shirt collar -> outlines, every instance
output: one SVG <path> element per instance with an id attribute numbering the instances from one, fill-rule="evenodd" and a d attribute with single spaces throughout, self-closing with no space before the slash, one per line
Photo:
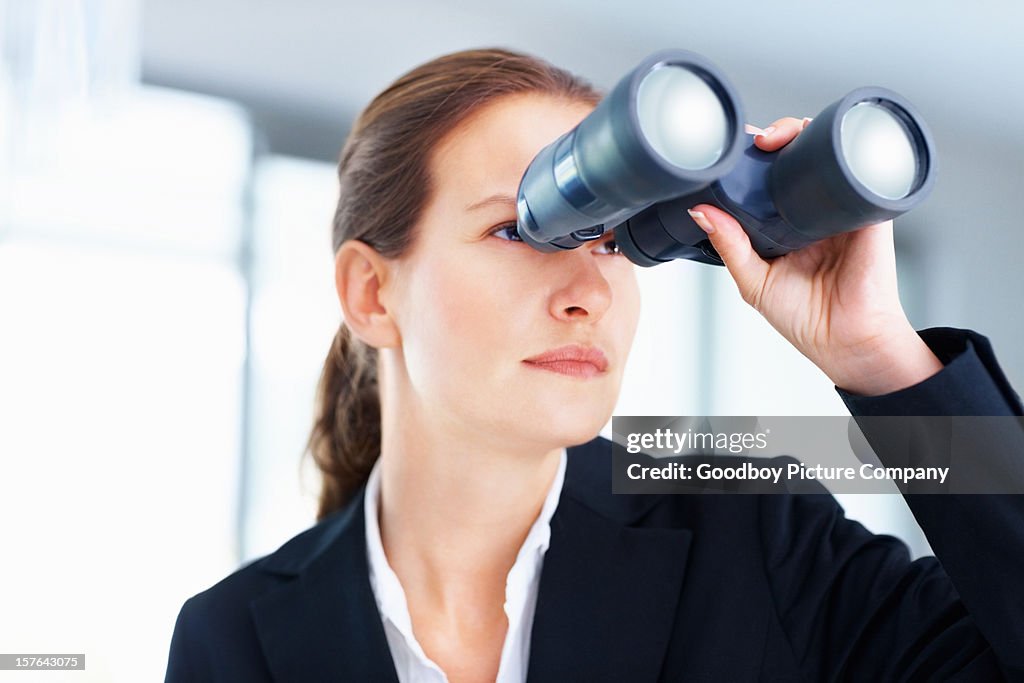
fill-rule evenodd
<path id="1" fill-rule="evenodd" d="M 383 550 L 378 517 L 380 494 L 380 458 L 378 457 L 370 473 L 366 486 L 364 500 L 364 513 L 370 583 L 382 617 L 391 621 L 399 630 L 414 651 L 426 658 L 413 634 L 408 607 L 403 588 L 388 562 Z M 557 470 L 539 514 L 530 529 L 506 580 L 506 613 L 521 610 L 524 600 L 522 587 L 535 582 L 539 574 L 542 558 L 550 544 L 550 521 L 557 507 L 562 492 L 567 464 L 567 450 L 562 449 Z"/>

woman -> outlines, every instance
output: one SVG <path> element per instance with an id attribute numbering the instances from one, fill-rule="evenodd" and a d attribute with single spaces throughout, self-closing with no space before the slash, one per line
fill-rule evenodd
<path id="1" fill-rule="evenodd" d="M 519 179 L 536 152 L 583 119 L 600 98 L 588 84 L 537 59 L 503 50 L 473 50 L 441 57 L 406 74 L 377 97 L 358 119 L 340 156 L 340 196 L 334 223 L 337 290 L 345 318 L 324 368 L 311 451 L 324 476 L 318 525 L 185 603 L 175 629 L 167 680 L 291 680 L 446 681 L 687 680 L 809 679 L 1011 675 L 1024 672 L 1012 611 L 999 608 L 1012 584 L 974 585 L 966 569 L 954 584 L 933 558 L 910 562 L 903 544 L 850 523 L 830 496 L 611 496 L 609 442 L 594 437 L 611 415 L 638 318 L 639 296 L 632 264 L 617 252 L 611 235 L 575 250 L 543 255 L 516 239 L 514 200 Z M 908 405 L 941 410 L 948 396 L 961 396 L 953 411 L 1019 415 L 1022 409 L 981 336 L 947 329 L 916 334 L 901 309 L 897 293 L 891 223 L 839 236 L 766 264 L 728 214 L 703 204 L 692 209 L 736 281 L 742 297 L 833 380 L 854 412 L 908 414 Z M 961 532 L 940 501 L 915 507 L 955 566 L 972 553 L 940 537 Z M 755 138 L 761 149 L 776 150 L 799 134 L 803 122 L 786 117 Z M 1021 504 L 1011 500 L 981 510 L 1003 520 L 1022 519 Z M 1017 556 L 984 566 L 996 572 L 1020 568 Z M 1010 541 L 1024 548 L 1019 527 Z"/>

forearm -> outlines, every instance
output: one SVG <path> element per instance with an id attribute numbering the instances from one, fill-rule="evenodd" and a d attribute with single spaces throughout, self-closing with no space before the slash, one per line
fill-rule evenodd
<path id="1" fill-rule="evenodd" d="M 969 332 L 938 328 L 920 334 L 944 365 L 939 372 L 918 383 L 881 396 L 859 396 L 837 389 L 883 462 L 893 455 L 886 452 L 885 438 L 872 439 L 870 416 L 906 417 L 927 425 L 927 416 L 948 416 L 969 425 L 970 419 L 980 421 L 985 428 L 971 430 L 970 444 L 956 446 L 960 456 L 955 461 L 975 472 L 968 480 L 987 482 L 995 490 L 1024 492 L 1024 430 L 1019 416 L 1024 414 L 1024 407 L 999 367 L 987 338 Z M 953 493 L 948 495 L 910 493 L 904 497 L 980 632 L 991 647 L 1005 673 L 1024 678 L 1024 586 L 1020 579 L 1024 574 L 1024 495 L 999 494 L 975 495 Z"/>

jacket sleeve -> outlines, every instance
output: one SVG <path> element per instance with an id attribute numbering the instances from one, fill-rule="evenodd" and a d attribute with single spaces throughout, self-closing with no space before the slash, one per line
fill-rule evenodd
<path id="1" fill-rule="evenodd" d="M 906 494 L 905 499 L 937 555 L 911 561 L 905 544 L 891 536 L 871 534 L 859 523 L 846 519 L 842 509 L 831 496 L 765 497 L 760 524 L 765 546 L 765 561 L 779 620 L 806 675 L 813 680 L 1024 680 L 1024 495 Z M 1024 408 L 999 367 L 987 339 L 972 332 L 940 328 L 919 333 L 945 365 L 943 371 L 915 386 L 880 397 L 859 397 L 837 389 L 855 418 L 866 416 L 980 415 L 1022 416 Z M 1000 430 L 998 448 L 1019 458 L 1024 470 L 1024 430 Z"/>
<path id="2" fill-rule="evenodd" d="M 996 360 L 991 344 L 987 338 L 973 331 L 950 328 L 931 328 L 918 333 L 945 366 L 934 376 L 914 386 L 882 396 L 864 397 L 849 393 L 837 387 L 837 391 L 854 417 L 869 416 L 1022 416 L 1024 412 L 1020 396 L 1015 392 Z"/>

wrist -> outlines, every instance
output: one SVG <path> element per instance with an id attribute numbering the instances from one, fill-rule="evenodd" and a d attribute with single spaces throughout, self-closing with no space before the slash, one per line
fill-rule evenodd
<path id="1" fill-rule="evenodd" d="M 826 373 L 838 387 L 849 393 L 864 396 L 878 396 L 895 392 L 919 384 L 939 372 L 943 367 L 942 363 L 913 329 L 909 326 L 898 334 L 878 341 L 868 347 L 852 351 L 838 367 L 834 374 Z"/>

